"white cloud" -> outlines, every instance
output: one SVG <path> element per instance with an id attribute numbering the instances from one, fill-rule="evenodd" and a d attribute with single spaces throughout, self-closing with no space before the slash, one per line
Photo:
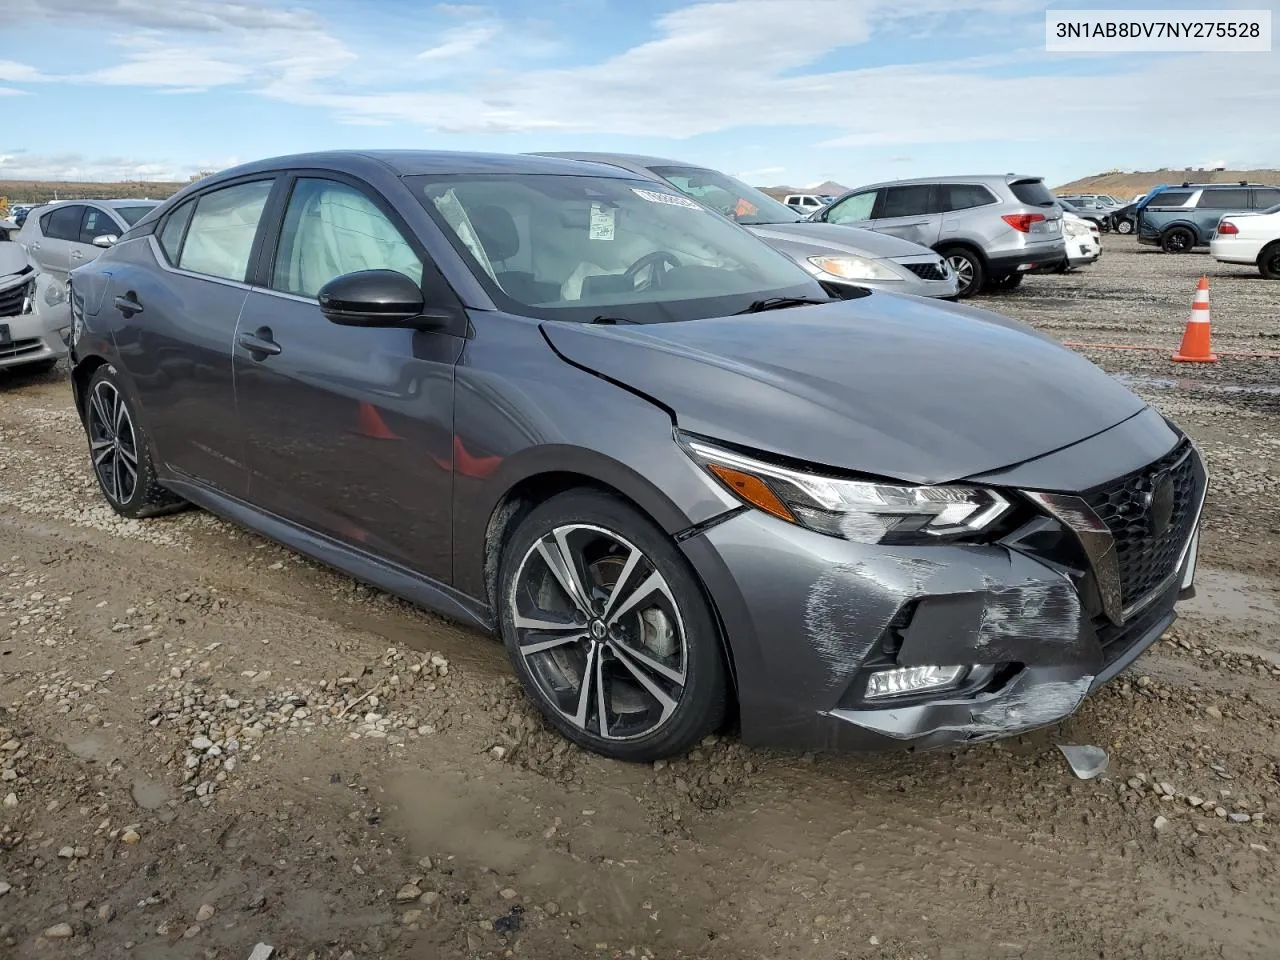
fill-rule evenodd
<path id="1" fill-rule="evenodd" d="M 440 43 L 418 54 L 417 59 L 421 61 L 439 62 L 453 60 L 473 54 L 496 37 L 500 31 L 497 25 L 485 23 L 460 27 L 447 31 L 442 35 Z"/>
<path id="2" fill-rule="evenodd" d="M 173 93 L 221 87 L 251 92 L 284 102 L 328 111 L 339 123 L 370 126 L 404 124 L 452 134 L 541 133 L 553 147 L 555 134 L 591 134 L 604 146 L 619 136 L 685 138 L 745 127 L 812 127 L 825 132 L 820 146 L 836 150 L 942 142 L 1059 141 L 1067 131 L 1111 139 L 1120 131 L 1134 141 L 1184 128 L 1188 117 L 1196 118 L 1196 138 L 1229 137 L 1237 150 L 1271 154 L 1280 140 L 1256 118 L 1280 113 L 1280 57 L 1256 56 L 1248 59 L 1249 93 L 1239 94 L 1240 56 L 1079 58 L 1091 68 L 1060 76 L 1063 57 L 1045 54 L 1032 26 L 1041 22 L 1044 0 L 706 0 L 657 16 L 643 43 L 578 66 L 534 66 L 558 47 L 539 24 L 510 22 L 482 6 L 443 2 L 421 12 L 431 29 L 398 31 L 375 50 L 362 46 L 360 31 L 338 31 L 312 11 L 197 0 L 1 0 L 0 22 L 19 17 L 104 26 L 104 36 L 122 46 L 122 61 L 75 80 L 150 88 Z M 880 42 L 908 57 L 918 45 L 901 40 L 906 35 L 961 36 L 985 22 L 1025 47 L 946 61 L 813 71 L 832 54 Z M 0 80 L 12 87 L 54 80 L 31 66 L 0 60 Z M 560 0 L 560 10 L 588 0 Z"/>

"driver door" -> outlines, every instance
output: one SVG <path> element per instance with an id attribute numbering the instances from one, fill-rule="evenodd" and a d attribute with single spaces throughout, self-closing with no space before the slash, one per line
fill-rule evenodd
<path id="1" fill-rule="evenodd" d="M 320 311 L 316 293 L 332 278 L 363 270 L 392 268 L 422 282 L 426 252 L 387 202 L 365 184 L 326 171 L 293 179 L 280 222 L 267 234 L 259 282 L 249 293 L 238 324 L 234 352 L 235 387 L 250 471 L 250 501 L 299 527 L 387 559 L 444 583 L 452 578 L 452 441 L 454 366 L 465 340 L 449 333 L 398 328 L 339 326 L 328 321 Z"/>

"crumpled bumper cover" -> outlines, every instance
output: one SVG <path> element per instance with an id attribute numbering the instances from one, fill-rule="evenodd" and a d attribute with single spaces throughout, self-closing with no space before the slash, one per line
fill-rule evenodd
<path id="1" fill-rule="evenodd" d="M 933 747 L 1001 738 L 1057 722 L 1073 714 L 1087 695 L 1132 661 L 1173 623 L 1177 585 L 1122 630 L 1100 635 L 1071 582 L 1057 570 L 1002 545 L 901 548 L 856 544 L 807 531 L 755 511 L 745 511 L 681 544 L 707 586 L 730 642 L 745 743 L 786 748 L 871 750 Z M 913 601 L 917 606 L 896 653 L 896 664 L 1014 664 L 1013 673 L 987 692 L 943 692 L 902 705 L 874 704 L 851 694 L 894 618 Z"/>

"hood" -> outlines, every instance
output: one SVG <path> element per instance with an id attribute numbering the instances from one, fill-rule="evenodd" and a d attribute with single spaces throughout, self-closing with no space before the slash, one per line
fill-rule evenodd
<path id="1" fill-rule="evenodd" d="M 0 284 L 12 281 L 14 276 L 31 265 L 25 248 L 15 241 L 0 241 Z"/>
<path id="2" fill-rule="evenodd" d="M 646 325 L 612 326 L 546 322 L 541 327 L 554 349 L 567 360 L 647 396 L 671 410 L 680 429 L 743 447 L 832 468 L 919 483 L 945 482 L 1018 464 L 1088 438 L 1142 411 L 1145 403 L 1084 358 L 1020 324 L 982 310 L 875 292 L 856 300 L 731 317 Z"/>
<path id="3" fill-rule="evenodd" d="M 927 247 L 893 236 L 853 227 L 819 222 L 801 222 L 747 226 L 748 230 L 774 245 L 785 243 L 789 246 L 809 246 L 813 252 L 804 251 L 804 257 L 832 254 L 851 254 L 873 259 L 937 255 Z"/>

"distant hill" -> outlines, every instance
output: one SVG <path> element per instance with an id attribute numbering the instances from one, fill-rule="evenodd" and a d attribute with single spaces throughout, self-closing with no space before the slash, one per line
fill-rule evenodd
<path id="1" fill-rule="evenodd" d="M 1203 183 L 1234 183 L 1242 180 L 1270 184 L 1280 184 L 1280 170 L 1274 169 L 1203 171 L 1166 168 L 1148 172 L 1115 172 L 1103 173 L 1081 178 L 1055 188 L 1055 192 L 1061 194 L 1084 193 L 1103 193 L 1125 199 L 1147 191 L 1159 184 L 1180 184 L 1184 182 Z"/>
<path id="2" fill-rule="evenodd" d="M 54 199 L 113 199 L 117 198 L 138 199 L 142 198 L 165 199 L 188 184 L 177 182 L 125 181 L 117 182 L 71 182 L 24 180 L 0 180 L 0 196 L 7 197 L 10 203 L 45 203 Z"/>
<path id="3" fill-rule="evenodd" d="M 826 181 L 813 188 L 801 188 L 786 186 L 774 186 L 757 188 L 768 195 L 780 200 L 787 195 L 794 194 L 809 193 L 823 195 L 838 196 L 846 192 L 849 188 L 833 181 Z"/>

